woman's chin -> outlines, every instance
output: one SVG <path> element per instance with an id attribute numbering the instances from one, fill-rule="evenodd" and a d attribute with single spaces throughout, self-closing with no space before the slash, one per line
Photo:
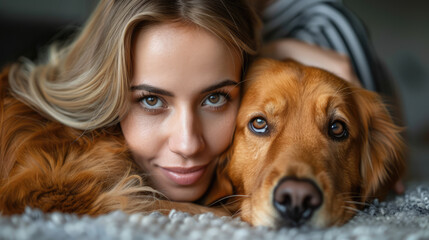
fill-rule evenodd
<path id="1" fill-rule="evenodd" d="M 199 186 L 197 187 L 183 187 L 171 189 L 169 189 L 166 191 L 162 191 L 162 192 L 168 199 L 172 201 L 183 202 L 193 202 L 201 198 L 207 188 L 208 187 Z"/>

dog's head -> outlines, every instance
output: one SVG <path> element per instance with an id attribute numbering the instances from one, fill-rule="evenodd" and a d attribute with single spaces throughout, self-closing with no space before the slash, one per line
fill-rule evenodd
<path id="1" fill-rule="evenodd" d="M 243 219 L 254 225 L 279 226 L 293 226 L 308 225 L 318 227 L 342 224 L 351 218 L 362 205 L 371 198 L 383 196 L 404 170 L 403 145 L 399 134 L 400 130 L 392 121 L 387 110 L 377 94 L 355 86 L 327 72 L 315 68 L 307 67 L 292 61 L 284 62 L 262 59 L 255 62 L 247 75 L 242 102 L 237 119 L 237 125 L 233 144 L 227 155 L 226 165 L 220 175 L 226 174 L 233 186 L 235 194 L 244 195 L 241 199 L 240 214 Z M 226 187 L 223 181 L 223 189 L 233 189 Z"/>

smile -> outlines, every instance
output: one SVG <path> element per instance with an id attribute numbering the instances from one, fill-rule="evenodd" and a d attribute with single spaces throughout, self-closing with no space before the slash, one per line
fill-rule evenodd
<path id="1" fill-rule="evenodd" d="M 175 167 L 160 167 L 160 168 L 164 175 L 174 182 L 175 183 L 179 185 L 185 186 L 195 184 L 203 175 L 207 167 L 207 165 L 203 165 L 205 166 L 198 166 L 189 168 Z"/>

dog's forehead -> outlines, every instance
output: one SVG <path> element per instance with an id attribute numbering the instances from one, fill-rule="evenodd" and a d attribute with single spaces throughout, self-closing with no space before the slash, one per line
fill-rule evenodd
<path id="1" fill-rule="evenodd" d="M 297 80 L 299 77 L 299 72 L 295 71 L 287 71 L 284 65 L 272 64 L 269 62 L 263 62 L 260 64 L 256 63 L 247 76 L 245 88 L 244 102 L 252 104 L 257 103 L 268 104 L 266 103 L 272 102 L 279 104 L 285 98 L 294 95 L 293 89 L 297 89 Z"/>
<path id="2" fill-rule="evenodd" d="M 354 96 L 358 91 L 345 81 L 325 71 L 311 67 L 307 67 L 298 63 L 274 61 L 273 64 L 263 62 L 262 64 L 252 68 L 248 76 L 237 122 L 239 126 L 245 127 L 250 120 L 256 117 L 263 117 L 272 122 L 276 122 L 279 126 L 288 123 L 288 125 L 310 123 L 318 123 L 314 126 L 321 126 L 326 123 L 329 119 L 340 119 L 346 123 L 358 118 Z M 289 119 L 286 121 L 281 119 Z"/>
<path id="3" fill-rule="evenodd" d="M 285 104 L 294 105 L 304 104 L 309 101 L 314 101 L 321 105 L 327 104 L 331 98 L 342 94 L 347 87 L 344 81 L 327 72 L 315 68 L 307 67 L 301 64 L 292 61 L 284 62 L 265 60 L 257 61 L 251 71 L 249 72 L 245 89 L 245 95 L 243 99 L 243 104 L 254 105 L 262 105 L 268 108 L 284 107 Z"/>

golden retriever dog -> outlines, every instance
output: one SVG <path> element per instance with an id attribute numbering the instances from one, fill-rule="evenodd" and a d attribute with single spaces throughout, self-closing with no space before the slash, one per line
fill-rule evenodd
<path id="1" fill-rule="evenodd" d="M 206 201 L 210 202 L 223 196 L 231 195 L 236 197 L 227 199 L 225 205 L 238 213 L 242 219 L 254 225 L 263 225 L 272 227 L 308 225 L 314 227 L 323 227 L 342 224 L 349 220 L 373 198 L 383 198 L 404 171 L 404 146 L 399 133 L 401 129 L 394 124 L 385 106 L 377 94 L 355 86 L 327 72 L 291 61 L 283 62 L 261 58 L 252 65 L 246 78 L 244 93 L 237 119 L 237 124 L 233 144 L 226 155 L 221 161 L 216 182 Z"/>

